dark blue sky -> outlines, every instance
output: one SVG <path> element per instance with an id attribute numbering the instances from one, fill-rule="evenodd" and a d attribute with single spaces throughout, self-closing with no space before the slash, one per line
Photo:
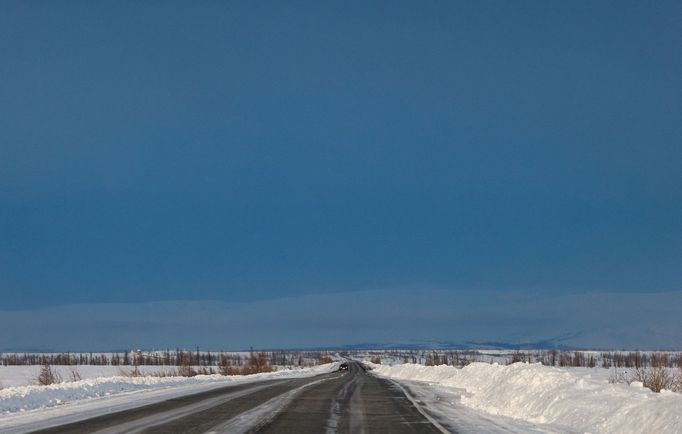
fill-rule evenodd
<path id="1" fill-rule="evenodd" d="M 295 2 L 1 2 L 0 11 L 0 307 L 11 309 L 74 303 L 185 299 L 238 301 L 337 291 L 400 288 L 531 290 L 551 294 L 599 291 L 642 292 L 680 290 L 682 279 L 682 9 L 679 2 L 510 1 L 490 2 Z"/>

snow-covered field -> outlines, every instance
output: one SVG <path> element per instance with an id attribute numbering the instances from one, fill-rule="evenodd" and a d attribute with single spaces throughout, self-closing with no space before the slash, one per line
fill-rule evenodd
<path id="1" fill-rule="evenodd" d="M 446 425 L 464 432 L 647 433 L 682 433 L 682 394 L 666 391 L 656 394 L 635 381 L 630 385 L 608 383 L 614 369 L 595 368 L 553 367 L 530 363 L 503 364 L 474 362 L 462 368 L 443 365 L 437 366 L 403 363 L 384 355 L 380 364 L 365 363 L 373 368 L 374 373 L 398 381 L 431 414 Z M 157 376 L 165 371 L 172 372 L 174 367 L 140 366 L 140 371 L 147 376 L 132 377 L 121 375 L 133 367 L 97 366 L 77 366 L 81 381 L 72 381 L 71 367 L 54 366 L 65 382 L 49 386 L 35 385 L 41 366 L 0 366 L 0 432 L 21 432 L 22 427 L 37 427 L 89 418 L 108 412 L 119 411 L 179 396 L 224 386 L 280 378 L 306 377 L 337 369 L 338 363 L 308 368 L 294 368 L 279 367 L 275 372 L 243 376 L 201 375 L 190 378 L 166 376 Z"/>
<path id="2" fill-rule="evenodd" d="M 456 407 L 462 405 L 477 411 L 527 422 L 547 432 L 616 433 L 682 433 L 682 394 L 666 391 L 655 393 L 638 383 L 626 384 L 608 384 L 609 369 L 600 369 L 547 367 L 540 364 L 516 363 L 508 366 L 488 363 L 473 363 L 463 368 L 448 366 L 424 366 L 415 364 L 375 365 L 368 363 L 376 374 L 393 379 L 408 386 L 415 385 L 423 391 L 427 385 L 433 392 L 433 402 L 424 404 L 442 420 L 458 418 Z"/>
<path id="3" fill-rule="evenodd" d="M 37 385 L 37 378 L 41 369 L 41 365 L 32 365 L 22 366 L 0 366 L 0 389 L 21 386 Z M 78 373 L 83 380 L 89 380 L 104 377 L 114 377 L 129 376 L 125 374 L 133 371 L 134 366 L 107 366 L 85 365 L 73 366 L 73 370 Z M 150 376 L 166 372 L 170 372 L 177 367 L 159 366 L 139 366 L 138 369 L 141 374 Z M 64 382 L 70 382 L 72 377 L 72 366 L 54 365 L 51 367 L 57 372 Z M 217 371 L 217 366 L 213 368 Z"/>
<path id="4" fill-rule="evenodd" d="M 83 379 L 79 381 L 68 381 L 48 386 L 35 386 L 35 379 L 40 367 L 34 366 L 0 367 L 0 379 L 4 388 L 0 390 L 0 432 L 6 432 L 9 428 L 31 424 L 38 426 L 48 420 L 52 423 L 66 423 L 87 418 L 114 411 L 119 411 L 191 393 L 195 393 L 229 385 L 283 378 L 306 377 L 338 369 L 338 362 L 309 368 L 283 369 L 273 372 L 241 376 L 199 375 L 191 378 L 179 377 L 159 377 L 151 376 L 129 377 L 118 375 L 118 368 L 107 366 L 80 366 L 79 371 Z M 69 379 L 69 367 L 58 367 L 63 378 Z M 146 367 L 153 372 L 159 371 L 163 367 Z"/>

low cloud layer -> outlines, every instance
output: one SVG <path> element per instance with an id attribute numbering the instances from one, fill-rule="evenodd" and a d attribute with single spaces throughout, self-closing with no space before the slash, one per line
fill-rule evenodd
<path id="1" fill-rule="evenodd" d="M 233 350 L 255 348 L 331 347 L 362 343 L 383 344 L 449 343 L 453 344 L 503 342 L 509 344 L 544 343 L 584 348 L 667 349 L 682 347 L 682 317 L 678 314 L 682 301 L 682 292 L 639 294 L 600 293 L 554 296 L 517 292 L 387 291 L 389 290 L 314 295 L 244 303 L 229 303 L 209 301 L 174 301 L 133 304 L 103 304 L 69 305 L 42 309 L 0 312 L 0 350 L 100 351 L 133 348 L 173 348 L 177 347 Z"/>

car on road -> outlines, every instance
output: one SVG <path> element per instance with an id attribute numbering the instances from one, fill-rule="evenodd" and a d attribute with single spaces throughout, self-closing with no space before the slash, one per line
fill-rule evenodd
<path id="1" fill-rule="evenodd" d="M 341 363 L 339 367 L 339 371 L 347 371 L 349 368 L 349 364 L 345 362 L 343 363 Z"/>

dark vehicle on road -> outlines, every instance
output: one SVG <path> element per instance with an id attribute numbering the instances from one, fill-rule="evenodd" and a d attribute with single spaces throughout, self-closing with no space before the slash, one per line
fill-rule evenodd
<path id="1" fill-rule="evenodd" d="M 345 363 L 341 363 L 339 367 L 339 371 L 346 371 L 350 368 L 349 367 L 348 363 L 344 362 Z"/>

